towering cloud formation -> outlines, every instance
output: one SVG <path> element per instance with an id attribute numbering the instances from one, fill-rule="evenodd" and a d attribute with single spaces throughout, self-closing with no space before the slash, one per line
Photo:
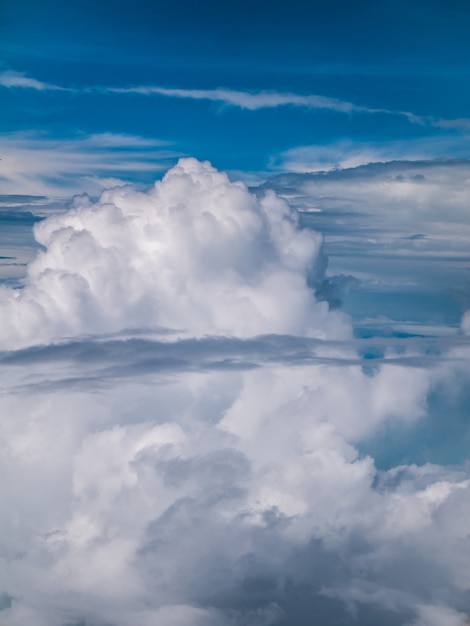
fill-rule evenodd
<path id="1" fill-rule="evenodd" d="M 410 626 L 463 626 L 468 605 L 469 571 L 467 526 L 470 485 L 465 468 L 406 465 L 379 472 L 372 457 L 359 453 L 359 445 L 389 422 L 399 419 L 404 426 L 425 417 L 427 394 L 433 378 L 426 370 L 390 363 L 364 369 L 351 347 L 349 322 L 317 300 L 310 288 L 319 272 L 320 235 L 298 227 L 296 213 L 271 192 L 260 201 L 208 165 L 186 158 L 147 194 L 126 186 L 105 192 L 98 203 L 83 202 L 67 213 L 43 221 L 35 232 L 44 249 L 30 266 L 23 290 L 3 289 L 0 304 L 2 347 L 11 351 L 0 355 L 5 391 L 0 397 L 0 476 L 6 476 L 0 491 L 0 622 L 13 626 L 304 626 L 311 623 Z M 290 348 L 288 333 L 329 340 L 320 350 L 325 362 L 299 359 Z M 272 360 L 259 333 L 284 334 L 283 359 Z M 165 327 L 176 331 L 160 344 L 139 331 Z M 105 335 L 127 329 L 127 333 L 111 339 Z"/>
<path id="2" fill-rule="evenodd" d="M 318 304 L 307 284 L 320 250 L 321 236 L 312 231 L 299 230 L 296 215 L 283 200 L 270 193 L 260 200 L 251 195 L 242 183 L 230 183 L 226 175 L 194 159 L 184 159 L 147 193 L 138 192 L 132 187 L 120 187 L 104 192 L 97 204 L 87 203 L 36 225 L 36 239 L 46 248 L 29 267 L 25 288 L 17 293 L 4 288 L 1 294 L 1 342 L 5 348 L 53 340 L 83 332 L 117 331 L 131 327 L 167 327 L 194 335 L 219 334 L 246 336 L 272 332 L 306 334 L 310 336 L 345 336 L 348 327 L 340 315 L 329 313 L 325 303 Z"/>

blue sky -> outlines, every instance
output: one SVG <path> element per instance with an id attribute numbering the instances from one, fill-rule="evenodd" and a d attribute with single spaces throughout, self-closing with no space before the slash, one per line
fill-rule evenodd
<path id="1" fill-rule="evenodd" d="M 470 10 L 461 2 L 331 2 L 276 2 L 198 3 L 190 1 L 174 4 L 147 1 L 107 3 L 101 2 L 26 2 L 2 2 L 0 53 L 5 86 L 10 71 L 40 82 L 2 88 L 2 133 L 31 131 L 62 140 L 97 133 L 127 134 L 167 142 L 172 151 L 210 160 L 223 169 L 258 172 L 282 165 L 282 153 L 298 146 L 331 144 L 344 140 L 381 147 L 398 140 L 419 146 L 423 138 L 436 140 L 431 156 L 461 156 L 465 153 L 470 122 L 466 121 L 469 105 L 470 52 L 466 41 L 470 18 Z M 294 94 L 301 97 L 317 95 L 334 101 L 324 106 L 287 104 L 253 110 L 242 109 L 213 94 L 213 99 L 193 100 L 196 91 L 220 89 L 251 93 Z M 141 87 L 187 90 L 181 95 L 114 93 L 108 90 Z M 353 105 L 337 112 L 334 100 Z M 48 85 L 72 90 L 47 89 Z M 402 112 L 417 116 L 414 121 Z"/>

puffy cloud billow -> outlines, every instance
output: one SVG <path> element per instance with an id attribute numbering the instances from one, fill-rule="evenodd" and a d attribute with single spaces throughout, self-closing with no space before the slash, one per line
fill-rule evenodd
<path id="1" fill-rule="evenodd" d="M 392 421 L 407 426 L 426 419 L 428 394 L 443 372 L 405 365 L 392 350 L 372 368 L 358 358 L 348 317 L 315 298 L 315 285 L 321 284 L 323 265 L 320 234 L 300 228 L 297 213 L 271 191 L 259 199 L 208 164 L 185 158 L 146 194 L 124 186 L 105 191 L 98 202 L 77 198 L 73 209 L 35 225 L 35 235 L 44 248 L 30 265 L 22 290 L 2 287 L 0 305 L 3 390 L 1 404 L 0 622 L 9 626 L 293 626 L 339 624 L 411 626 L 463 626 L 467 621 L 470 579 L 468 526 L 470 482 L 467 466 L 404 465 L 379 472 L 372 457 L 359 452 L 361 443 Z M 322 361 L 308 358 L 312 341 Z M 277 345 L 283 358 L 272 358 Z"/>
<path id="2" fill-rule="evenodd" d="M 35 230 L 36 240 L 46 248 L 29 267 L 25 287 L 20 291 L 2 290 L 1 295 L 1 343 L 6 348 L 53 340 L 83 332 L 114 332 L 131 327 L 165 327 L 195 335 L 216 334 L 247 336 L 270 332 L 342 337 L 349 331 L 341 315 L 329 313 L 325 303 L 317 303 L 307 283 L 320 252 L 321 238 L 316 232 L 298 229 L 297 214 L 282 200 L 272 193 L 259 200 L 250 194 L 242 183 L 230 183 L 226 175 L 194 159 L 184 159 L 146 194 L 130 186 L 118 187 L 104 192 L 96 205 L 77 197 L 78 207 L 38 224 Z"/>

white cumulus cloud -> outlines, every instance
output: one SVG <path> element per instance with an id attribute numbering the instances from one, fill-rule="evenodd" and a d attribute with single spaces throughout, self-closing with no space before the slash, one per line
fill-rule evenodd
<path id="1" fill-rule="evenodd" d="M 426 419 L 429 393 L 441 372 L 384 361 L 370 370 L 357 358 L 349 318 L 318 301 L 312 288 L 322 278 L 321 235 L 300 226 L 298 213 L 272 192 L 258 198 L 207 163 L 184 158 L 146 193 L 129 186 L 107 189 L 96 203 L 79 197 L 73 209 L 38 223 L 35 233 L 43 248 L 30 266 L 22 289 L 1 288 L 0 297 L 0 364 L 4 386 L 0 399 L 0 620 L 9 626 L 304 626 L 313 622 L 434 626 L 438 623 L 460 626 L 468 609 L 470 484 L 468 468 L 410 464 L 379 471 L 372 457 L 360 451 L 360 444 L 392 422 L 406 427 Z M 332 357 L 328 364 L 303 358 L 302 340 L 318 345 L 319 354 Z M 272 359 L 277 341 L 283 348 L 283 359 Z M 158 331 L 164 339 L 151 343 Z"/>
<path id="2" fill-rule="evenodd" d="M 329 313 L 326 303 L 317 303 L 307 283 L 320 252 L 321 238 L 316 232 L 298 229 L 297 213 L 271 192 L 259 201 L 240 183 L 230 183 L 226 175 L 193 159 L 183 159 L 146 193 L 137 191 L 132 186 L 118 187 L 104 192 L 96 205 L 90 202 L 37 224 L 35 231 L 38 242 L 45 248 L 29 266 L 24 290 L 16 291 L 4 287 L 0 293 L 2 324 L 1 336 L 3 348 L 48 341 L 82 332 L 113 332 L 133 327 L 167 327 L 194 335 L 221 334 L 244 336 L 275 332 L 319 336 L 345 336 L 350 330 L 340 313 Z"/>

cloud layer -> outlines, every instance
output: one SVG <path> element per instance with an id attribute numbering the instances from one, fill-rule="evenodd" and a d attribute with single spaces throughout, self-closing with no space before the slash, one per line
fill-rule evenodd
<path id="1" fill-rule="evenodd" d="M 340 274 L 351 274 L 373 288 L 382 287 L 410 290 L 411 298 L 415 292 L 432 289 L 441 300 L 441 305 L 455 298 L 468 306 L 467 272 L 470 237 L 466 188 L 470 170 L 470 162 L 466 159 L 442 159 L 430 160 L 410 160 L 369 163 L 355 167 L 308 173 L 285 173 L 267 180 L 263 187 L 273 189 L 285 197 L 304 214 L 306 222 L 324 233 L 331 271 Z M 451 288 L 455 295 L 450 297 Z"/>
<path id="2" fill-rule="evenodd" d="M 44 248 L 30 265 L 23 289 L 2 288 L 0 299 L 3 392 L 0 396 L 1 503 L 0 526 L 0 619 L 9 626 L 305 626 L 312 623 L 408 626 L 465 626 L 470 581 L 468 524 L 470 484 L 468 468 L 410 464 L 379 472 L 372 457 L 360 452 L 360 444 L 392 422 L 406 427 L 426 419 L 429 393 L 439 380 L 454 380 L 454 366 L 425 367 L 425 350 L 418 344 L 382 345 L 382 359 L 361 359 L 349 319 L 314 296 L 325 275 L 320 234 L 301 227 L 298 213 L 271 191 L 258 198 L 207 163 L 184 158 L 146 193 L 129 186 L 107 189 L 97 203 L 76 197 L 74 209 L 36 224 L 36 238 Z M 409 368 L 406 357 L 417 357 Z"/>

